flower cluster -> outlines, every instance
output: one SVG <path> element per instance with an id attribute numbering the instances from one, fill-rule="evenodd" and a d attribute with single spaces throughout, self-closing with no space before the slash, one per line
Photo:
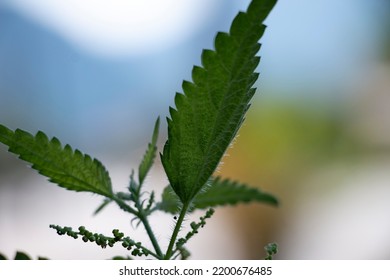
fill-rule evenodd
<path id="1" fill-rule="evenodd" d="M 56 230 L 58 235 L 67 235 L 76 239 L 80 236 L 84 242 L 93 242 L 95 243 L 104 249 L 108 246 L 112 248 L 116 242 L 121 242 L 123 247 L 129 250 L 133 256 L 147 256 L 150 254 L 154 255 L 151 251 L 144 247 L 143 247 L 141 242 L 136 242 L 129 237 L 125 237 L 123 232 L 121 232 L 117 229 L 112 230 L 113 237 L 109 237 L 102 234 L 94 233 L 88 230 L 84 226 L 80 226 L 77 231 L 73 231 L 72 227 L 63 227 L 56 225 L 50 225 L 50 227 Z"/>

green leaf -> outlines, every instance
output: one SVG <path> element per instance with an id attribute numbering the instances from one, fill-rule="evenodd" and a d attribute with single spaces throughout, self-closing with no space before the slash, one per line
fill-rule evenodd
<path id="1" fill-rule="evenodd" d="M 0 253 L 0 260 L 7 260 L 7 258 L 5 257 L 6 256 Z"/>
<path id="2" fill-rule="evenodd" d="M 274 206 L 278 206 L 278 200 L 273 195 L 263 192 L 258 188 L 250 187 L 244 184 L 226 179 L 223 180 L 218 177 L 210 182 L 210 186 L 196 196 L 193 201 L 193 210 L 198 209 L 204 209 L 212 207 L 227 205 L 234 205 L 240 203 L 248 203 L 252 202 L 265 203 Z M 173 214 L 177 213 L 181 205 L 177 197 L 170 186 L 169 186 L 164 189 L 162 196 L 162 201 L 156 206 L 161 210 Z"/>
<path id="3" fill-rule="evenodd" d="M 15 254 L 14 260 L 31 260 L 31 257 L 27 255 L 27 254 L 23 252 L 17 251 L 16 256 Z"/>
<path id="4" fill-rule="evenodd" d="M 108 197 L 113 197 L 110 177 L 104 166 L 97 160 L 83 154 L 78 150 L 73 151 L 69 144 L 62 148 L 60 141 L 56 138 L 49 139 L 44 133 L 40 131 L 34 136 L 25 131 L 18 129 L 14 132 L 0 124 L 0 141 L 9 147 L 9 151 L 18 155 L 22 159 L 32 164 L 32 168 L 36 169 L 39 173 L 49 178 L 50 181 L 66 189 L 80 192 L 83 191 L 99 194 Z"/>
<path id="5" fill-rule="evenodd" d="M 157 118 L 154 128 L 152 137 L 152 141 L 148 145 L 147 151 L 145 153 L 142 161 L 139 167 L 139 185 L 141 186 L 146 176 L 153 164 L 154 160 L 156 156 L 157 148 L 157 141 L 159 132 L 159 128 L 160 118 Z"/>
<path id="6" fill-rule="evenodd" d="M 254 72 L 260 60 L 256 55 L 260 48 L 258 41 L 264 32 L 265 27 L 262 23 L 269 13 L 277 0 L 253 0 L 246 13 L 240 12 L 234 20 L 229 33 L 218 33 L 215 39 L 215 50 L 203 50 L 202 55 L 202 63 L 203 67 L 195 66 L 192 72 L 192 82 L 184 81 L 182 86 L 184 94 L 177 93 L 175 97 L 176 109 L 170 108 L 170 118 L 168 118 L 168 139 L 165 144 L 161 160 L 171 185 L 175 192 L 183 203 L 189 203 L 206 183 L 217 167 L 226 150 L 235 136 L 244 119 L 245 114 L 249 107 L 249 103 L 256 90 L 252 87 L 259 75 Z"/>
<path id="7" fill-rule="evenodd" d="M 234 181 L 227 179 L 222 179 L 218 177 L 211 182 L 210 188 L 205 191 L 200 193 L 196 196 L 194 200 L 194 204 L 195 208 L 199 209 L 203 209 L 211 207 L 226 205 L 234 205 L 238 203 L 243 203 L 256 202 L 269 204 L 273 206 L 278 206 L 278 201 L 273 195 L 263 192 L 258 188 L 250 187 L 244 184 Z"/>
<path id="8" fill-rule="evenodd" d="M 110 199 L 104 199 L 104 200 L 98 208 L 94 211 L 93 215 L 96 215 L 100 213 L 106 206 L 112 202 L 112 200 Z"/>
<path id="9" fill-rule="evenodd" d="M 110 260 L 134 260 L 133 258 L 129 256 L 124 256 L 126 257 L 122 256 L 115 256 Z"/>
<path id="10" fill-rule="evenodd" d="M 181 203 L 179 198 L 175 193 L 171 186 L 169 184 L 168 186 L 164 188 L 161 201 L 156 204 L 156 208 L 165 212 L 173 214 L 179 213 L 181 207 Z"/>

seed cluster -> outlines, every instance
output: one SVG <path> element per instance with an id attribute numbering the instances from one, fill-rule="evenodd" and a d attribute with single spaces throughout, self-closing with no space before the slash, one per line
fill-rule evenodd
<path id="1" fill-rule="evenodd" d="M 67 235 L 76 239 L 80 236 L 84 242 L 93 242 L 103 248 L 109 247 L 113 247 L 116 242 L 121 242 L 123 247 L 130 251 L 133 256 L 147 256 L 151 253 L 149 250 L 143 247 L 141 242 L 136 242 L 129 237 L 124 237 L 124 233 L 119 231 L 117 228 L 112 231 L 113 237 L 108 237 L 102 234 L 94 233 L 88 230 L 84 226 L 80 226 L 77 231 L 73 231 L 72 227 L 61 227 L 57 225 L 50 225 L 50 227 L 56 230 L 58 235 Z"/>

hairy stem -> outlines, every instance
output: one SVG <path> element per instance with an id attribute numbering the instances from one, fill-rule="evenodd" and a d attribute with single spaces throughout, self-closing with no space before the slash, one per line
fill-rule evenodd
<path id="1" fill-rule="evenodd" d="M 178 234 L 180 230 L 186 214 L 188 210 L 190 203 L 185 203 L 182 208 L 178 219 L 176 224 L 172 235 L 170 241 L 167 251 L 165 255 L 164 259 L 169 260 L 172 256 L 173 252 L 173 248 L 175 244 Z"/>
<path id="2" fill-rule="evenodd" d="M 164 255 L 163 254 L 155 236 L 151 227 L 148 221 L 147 216 L 144 212 L 139 202 L 140 201 L 136 201 L 136 206 L 139 210 L 137 211 L 120 199 L 116 197 L 113 197 L 113 199 L 118 205 L 121 209 L 134 215 L 139 218 L 144 226 L 147 233 L 152 244 L 159 259 L 162 259 Z"/>
<path id="3" fill-rule="evenodd" d="M 159 245 L 152 229 L 146 216 L 143 211 L 140 211 L 138 216 L 141 221 L 143 224 L 151 242 L 156 252 L 156 253 L 159 257 L 159 259 L 163 259 L 164 256 Z"/>

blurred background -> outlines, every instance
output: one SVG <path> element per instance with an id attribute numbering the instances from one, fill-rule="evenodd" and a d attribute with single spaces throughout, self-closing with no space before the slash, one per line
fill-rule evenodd
<path id="1" fill-rule="evenodd" d="M 279 1 L 266 21 L 268 27 L 262 39 L 260 77 L 257 83 L 258 92 L 238 137 L 224 159 L 219 175 L 244 182 L 275 194 L 281 201 L 279 208 L 255 204 L 220 208 L 206 226 L 188 245 L 194 259 L 259 259 L 265 256 L 263 248 L 268 242 L 278 242 L 280 251 L 275 259 L 390 259 L 390 141 L 390 2 L 386 0 L 338 0 L 321 1 Z M 227 31 L 232 20 L 239 10 L 245 10 L 250 1 L 208 0 L 123 0 L 53 1 L 1 0 L 0 5 L 0 123 L 13 129 L 21 128 L 32 133 L 41 130 L 102 161 L 110 172 L 115 191 L 125 191 L 131 169 L 137 167 L 151 135 L 155 119 L 160 115 L 164 120 L 176 92 L 181 92 L 182 79 L 190 80 L 192 66 L 199 63 L 202 48 L 212 48 L 216 31 Z M 0 252 L 11 258 L 17 250 L 25 251 L 34 257 L 43 256 L 55 259 L 102 259 L 126 254 L 120 246 L 104 250 L 94 245 L 58 236 L 49 224 L 77 227 L 82 224 L 91 230 L 108 234 L 114 228 L 119 228 L 135 239 L 146 240 L 144 231 L 132 228 L 127 216 L 112 205 L 95 218 L 92 213 L 102 200 L 99 196 L 69 192 L 49 183 L 0 144 Z M 161 213 L 153 217 L 151 222 L 161 243 L 167 243 L 174 224 L 172 216 Z M 147 187 L 159 193 L 167 182 L 159 160 L 149 176 Z M 160 151 L 166 139 L 166 123 L 162 122 L 159 146 Z M 187 221 L 196 220 L 201 213 L 193 213 Z"/>

